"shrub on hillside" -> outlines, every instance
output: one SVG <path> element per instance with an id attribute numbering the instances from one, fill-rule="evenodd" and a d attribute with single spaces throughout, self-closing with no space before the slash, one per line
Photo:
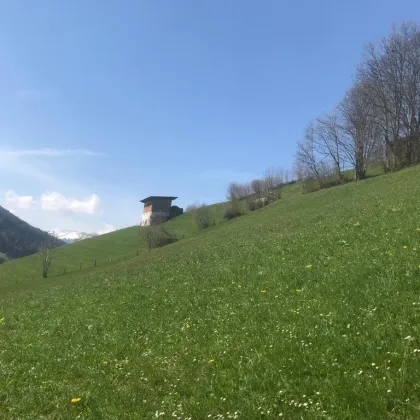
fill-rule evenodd
<path id="1" fill-rule="evenodd" d="M 227 219 L 231 219 L 242 215 L 243 214 L 243 210 L 239 200 L 234 199 L 229 202 L 226 207 L 224 211 L 223 217 Z"/>
<path id="2" fill-rule="evenodd" d="M 194 208 L 196 209 L 191 210 L 191 211 L 193 215 L 194 221 L 198 229 L 205 229 L 215 224 L 214 220 L 212 220 L 209 209 L 209 207 L 204 204 L 201 205 Z"/>
<path id="3" fill-rule="evenodd" d="M 267 197 L 268 203 L 272 203 L 280 199 L 281 197 L 281 190 L 278 188 L 277 188 L 273 190 L 268 191 Z"/>
<path id="4" fill-rule="evenodd" d="M 247 207 L 249 211 L 254 211 L 264 206 L 264 200 L 260 199 L 257 199 L 251 198 L 247 200 Z"/>
<path id="5" fill-rule="evenodd" d="M 199 205 L 197 204 L 191 204 L 187 206 L 185 210 L 186 213 L 191 213 L 199 207 Z"/>
<path id="6" fill-rule="evenodd" d="M 319 181 L 315 180 L 306 180 L 302 182 L 302 190 L 301 190 L 303 194 L 314 192 L 315 192 L 321 189 L 321 187 Z"/>
<path id="7" fill-rule="evenodd" d="M 154 217 L 151 221 L 150 225 L 141 227 L 139 232 L 140 236 L 144 239 L 149 250 L 167 245 L 171 243 L 176 242 L 179 238 L 172 234 L 168 232 L 164 225 L 163 220 L 158 217 Z"/>

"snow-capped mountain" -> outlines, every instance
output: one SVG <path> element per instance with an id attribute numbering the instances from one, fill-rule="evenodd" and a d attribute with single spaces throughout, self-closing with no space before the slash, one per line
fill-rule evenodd
<path id="1" fill-rule="evenodd" d="M 84 232 L 72 230 L 55 229 L 52 233 L 60 239 L 67 243 L 70 243 L 90 238 L 115 231 L 117 229 L 113 225 L 104 223 L 102 227 L 95 232 Z"/>
<path id="2" fill-rule="evenodd" d="M 63 240 L 64 242 L 68 243 L 72 243 L 78 241 L 96 236 L 99 234 L 94 232 L 90 233 L 74 231 L 63 231 L 57 234 L 58 238 Z"/>

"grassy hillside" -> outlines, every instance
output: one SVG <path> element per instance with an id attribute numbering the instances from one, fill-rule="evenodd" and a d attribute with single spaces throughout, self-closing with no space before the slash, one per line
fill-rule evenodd
<path id="1" fill-rule="evenodd" d="M 139 226 L 134 226 L 110 233 L 76 242 L 57 249 L 49 275 L 50 279 L 74 272 L 79 272 L 81 267 L 84 272 L 95 267 L 96 259 L 96 268 L 111 265 L 117 262 L 135 257 L 139 254 L 147 251 L 146 243 L 139 235 Z M 7 284 L 25 284 L 41 279 L 41 267 L 39 255 L 32 255 L 25 258 L 9 262 L 0 266 L 0 279 L 5 279 L 0 284 L 0 290 L 4 289 Z M 166 223 L 168 230 L 179 237 L 189 237 L 197 232 L 191 214 L 186 213 Z M 217 223 L 222 222 L 222 204 L 216 204 L 211 207 L 211 213 Z"/>
<path id="2" fill-rule="evenodd" d="M 0 418 L 61 418 L 126 419 L 168 418 L 219 419 L 237 418 L 336 419 L 418 419 L 420 410 L 420 166 L 393 174 L 306 195 L 288 193 L 281 201 L 246 216 L 223 223 L 171 245 L 127 260 L 41 281 L 31 281 L 25 277 L 16 285 L 0 270 L 0 343 Z M 75 244 L 68 248 L 84 254 L 95 241 L 112 239 L 109 235 Z M 187 215 L 172 223 L 187 226 Z M 29 266 L 30 258 L 21 261 Z M 124 235 L 128 230 L 113 234 Z"/>

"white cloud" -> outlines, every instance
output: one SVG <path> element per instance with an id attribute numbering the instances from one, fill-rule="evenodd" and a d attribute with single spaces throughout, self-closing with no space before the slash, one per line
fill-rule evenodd
<path id="1" fill-rule="evenodd" d="M 10 190 L 6 192 L 5 196 L 5 200 L 6 204 L 11 212 L 12 212 L 16 209 L 30 209 L 35 208 L 37 204 L 36 200 L 34 200 L 33 196 L 21 196 L 17 195 L 15 191 Z"/>
<path id="2" fill-rule="evenodd" d="M 41 195 L 40 201 L 40 205 L 41 209 L 49 211 L 67 211 L 75 213 L 82 213 L 90 215 L 97 214 L 100 212 L 100 199 L 98 195 L 94 194 L 81 200 L 76 199 L 72 198 L 68 198 L 61 194 L 57 192 L 49 192 Z"/>
<path id="3" fill-rule="evenodd" d="M 69 156 L 73 157 L 78 156 L 105 156 L 101 153 L 95 152 L 90 150 L 82 149 L 60 149 L 45 148 L 41 149 L 15 150 L 7 150 L 2 152 L 9 156 L 21 157 L 25 156 L 40 157 L 64 157 Z"/>
<path id="4" fill-rule="evenodd" d="M 39 200 L 35 200 L 33 196 L 20 196 L 14 191 L 11 190 L 6 192 L 5 199 L 7 207 L 12 210 L 21 209 L 35 209 L 35 208 L 47 211 L 79 213 L 90 215 L 99 214 L 100 212 L 100 198 L 97 194 L 93 194 L 83 199 L 68 198 L 57 192 L 49 192 L 42 194 Z"/>

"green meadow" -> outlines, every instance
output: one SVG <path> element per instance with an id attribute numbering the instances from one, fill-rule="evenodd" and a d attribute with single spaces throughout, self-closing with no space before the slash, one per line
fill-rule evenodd
<path id="1" fill-rule="evenodd" d="M 48 279 L 42 280 L 38 255 L 0 264 L 0 419 L 261 419 L 420 419 L 420 166 L 304 195 L 297 184 L 288 185 L 279 201 L 231 221 L 221 220 L 223 204 L 212 207 L 216 225 L 198 232 L 189 213 L 167 223 L 168 230 L 182 238 L 174 244 L 147 252 L 136 226 L 59 248 Z"/>

